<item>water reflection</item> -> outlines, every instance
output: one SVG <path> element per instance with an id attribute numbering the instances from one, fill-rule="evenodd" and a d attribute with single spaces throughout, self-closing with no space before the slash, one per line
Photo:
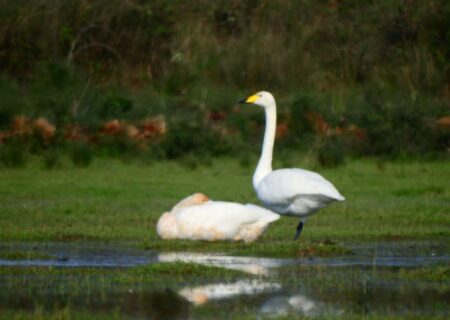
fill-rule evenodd
<path id="1" fill-rule="evenodd" d="M 268 300 L 263 303 L 259 309 L 259 313 L 264 317 L 281 317 L 289 315 L 292 315 L 304 317 L 316 317 L 322 315 L 330 315 L 337 316 L 343 314 L 343 310 L 338 310 L 322 302 L 313 299 L 304 294 L 293 294 L 291 295 L 277 296 L 269 298 Z"/>
<path id="2" fill-rule="evenodd" d="M 137 317 L 141 319 L 189 319 L 190 303 L 171 290 L 121 290 L 118 292 L 112 286 L 103 290 L 96 288 L 82 287 L 83 292 L 79 292 L 80 288 L 73 288 L 75 292 L 60 292 L 60 288 L 48 288 L 44 286 L 36 287 L 32 286 L 31 290 L 16 290 L 12 293 L 13 288 L 6 288 L 11 294 L 0 293 L 0 310 L 22 310 L 31 311 L 35 310 L 36 306 L 46 311 L 55 311 L 68 308 L 93 312 L 96 314 L 107 314 L 113 311 L 117 313 Z M 61 288 L 64 279 L 57 285 Z"/>
<path id="3" fill-rule="evenodd" d="M 176 293 L 168 289 L 163 291 L 143 292 L 129 292 L 123 295 L 120 300 L 113 301 L 122 313 L 138 317 L 144 316 L 149 319 L 187 319 L 189 316 L 189 304 L 183 299 L 179 297 Z"/>
<path id="4" fill-rule="evenodd" d="M 242 271 L 250 274 L 259 275 L 268 275 L 271 269 L 289 265 L 296 263 L 294 259 L 275 259 L 269 258 L 247 257 L 243 257 L 220 255 L 212 254 L 172 252 L 174 253 L 163 253 L 159 254 L 157 260 L 160 262 L 176 262 L 195 263 L 209 266 L 213 266 Z"/>
<path id="5" fill-rule="evenodd" d="M 309 298 L 303 295 L 295 295 L 291 296 L 279 296 L 271 298 L 264 303 L 259 310 L 262 315 L 269 316 L 276 316 L 274 317 L 287 316 L 285 315 L 296 313 L 301 315 L 310 317 L 318 314 L 318 304 Z"/>
<path id="6" fill-rule="evenodd" d="M 18 252 L 23 249 L 48 255 L 47 259 L 23 260 L 0 259 L 0 266 L 99 267 L 95 271 L 87 270 L 43 274 L 22 272 L 15 273 L 14 268 L 0 274 L 0 310 L 33 310 L 37 305 L 44 310 L 57 310 L 65 307 L 92 313 L 106 313 L 117 310 L 121 317 L 136 317 L 144 319 L 188 319 L 209 311 L 216 318 L 229 318 L 240 317 L 243 313 L 265 317 L 279 316 L 290 317 L 309 317 L 345 314 L 369 315 L 374 314 L 403 315 L 407 313 L 425 316 L 448 316 L 449 282 L 417 278 L 412 279 L 399 277 L 399 271 L 441 265 L 443 272 L 450 261 L 448 245 L 412 243 L 355 244 L 352 248 L 354 255 L 326 258 L 279 259 L 248 257 L 238 257 L 207 253 L 159 253 L 152 251 L 93 244 L 41 244 L 24 247 L 0 244 L 0 253 Z M 171 262 L 187 262 L 238 270 L 257 276 L 242 275 L 228 283 L 226 278 L 206 278 L 201 275 L 178 275 L 174 281 L 169 277 L 161 278 L 150 273 L 143 274 L 144 281 L 135 276 L 127 280 L 125 269 L 108 267 L 126 267 Z"/>
<path id="7" fill-rule="evenodd" d="M 0 244 L 0 253 L 4 254 L 17 252 L 34 254 L 36 253 L 49 257 L 46 259 L 4 259 L 0 258 L 0 266 L 21 266 L 25 267 L 38 266 L 69 267 L 130 267 L 149 264 L 155 262 L 157 253 L 151 251 L 129 248 L 118 245 L 114 246 L 98 243 L 33 243 L 28 244 L 20 243 L 18 244 Z"/>
<path id="8" fill-rule="evenodd" d="M 231 298 L 241 295 L 254 295 L 266 292 L 273 292 L 281 289 L 281 284 L 274 282 L 263 282 L 259 280 L 242 280 L 232 283 L 228 283 L 210 284 L 202 286 L 184 288 L 178 292 L 183 297 L 195 305 L 202 305 L 213 300 L 219 300 Z"/>
<path id="9" fill-rule="evenodd" d="M 408 242 L 394 243 L 383 242 L 379 243 L 346 244 L 354 251 L 353 255 L 325 258 L 278 259 L 272 258 L 242 257 L 211 253 L 200 253 L 178 252 L 158 253 L 154 251 L 134 249 L 89 243 L 77 244 L 63 243 L 25 244 L 0 244 L 0 253 L 23 251 L 35 252 L 49 255 L 48 259 L 0 259 L 0 266 L 44 266 L 67 267 L 129 267 L 152 264 L 158 262 L 187 262 L 238 270 L 257 275 L 267 275 L 273 270 L 283 266 L 296 265 L 334 267 L 368 266 L 389 267 L 423 267 L 443 263 L 450 263 L 450 257 L 448 253 L 448 246 L 426 242 Z"/>

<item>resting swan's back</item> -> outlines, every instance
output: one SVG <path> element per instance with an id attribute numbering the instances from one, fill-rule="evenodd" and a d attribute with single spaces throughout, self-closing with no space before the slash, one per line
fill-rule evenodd
<path id="1" fill-rule="evenodd" d="M 158 222 L 157 229 L 158 235 L 163 239 L 182 239 L 214 241 L 221 240 L 229 240 L 250 242 L 256 240 L 265 230 L 270 223 L 280 218 L 279 216 L 269 210 L 250 204 L 244 205 L 237 203 L 218 201 L 210 201 L 203 204 L 190 206 L 175 210 L 170 213 L 165 213 Z"/>

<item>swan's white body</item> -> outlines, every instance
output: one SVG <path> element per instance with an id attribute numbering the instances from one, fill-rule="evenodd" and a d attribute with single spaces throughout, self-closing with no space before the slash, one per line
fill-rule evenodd
<path id="1" fill-rule="evenodd" d="M 265 176 L 258 184 L 256 190 L 259 199 L 268 207 L 272 210 L 280 214 L 293 216 L 306 217 L 312 214 L 329 203 L 336 201 L 341 201 L 345 199 L 336 189 L 332 184 L 320 175 L 310 171 L 299 169 L 282 169 L 273 171 Z"/>
<path id="2" fill-rule="evenodd" d="M 262 91 L 239 102 L 255 104 L 265 108 L 266 126 L 265 130 L 261 156 L 253 177 L 253 185 L 259 199 L 263 202 L 265 206 L 282 215 L 297 216 L 302 219 L 297 230 L 296 238 L 300 234 L 303 223 L 303 219 L 332 202 L 346 200 L 333 185 L 319 174 L 311 171 L 300 169 L 288 169 L 272 170 L 272 159 L 274 143 L 276 131 L 276 103 L 271 93 Z"/>
<path id="3" fill-rule="evenodd" d="M 163 239 L 181 239 L 215 241 L 222 240 L 227 240 L 251 242 L 257 239 L 265 230 L 270 223 L 279 219 L 279 215 L 272 212 L 264 208 L 249 204 L 243 205 L 238 203 L 215 201 L 201 202 L 199 205 L 194 202 L 190 205 L 185 199 L 173 208 L 172 212 L 167 212 L 162 215 L 157 224 L 157 233 Z M 184 205 L 180 206 L 181 205 L 184 201 Z"/>

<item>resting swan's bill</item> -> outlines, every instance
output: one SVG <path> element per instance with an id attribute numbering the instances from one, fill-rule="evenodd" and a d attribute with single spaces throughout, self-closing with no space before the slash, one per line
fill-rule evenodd
<path id="1" fill-rule="evenodd" d="M 302 230 L 305 218 L 330 203 L 336 201 L 346 200 L 330 182 L 317 173 L 301 169 L 283 169 L 272 171 L 272 158 L 276 129 L 276 105 L 275 100 L 272 94 L 268 92 L 262 91 L 240 101 L 240 103 L 253 104 L 264 108 L 265 112 L 266 124 L 261 156 L 253 177 L 253 185 L 259 199 L 263 202 L 265 206 L 282 215 L 296 216 L 301 218 L 297 228 L 294 240 L 298 238 Z"/>
<path id="2" fill-rule="evenodd" d="M 210 241 L 227 240 L 251 242 L 257 239 L 265 230 L 270 223 L 279 219 L 279 215 L 272 212 L 270 210 L 249 204 L 243 205 L 238 203 L 217 201 L 208 201 L 206 196 L 199 192 L 184 199 L 173 208 L 171 212 L 167 212 L 162 215 L 157 224 L 157 233 L 163 240 L 172 239 L 205 240 Z"/>

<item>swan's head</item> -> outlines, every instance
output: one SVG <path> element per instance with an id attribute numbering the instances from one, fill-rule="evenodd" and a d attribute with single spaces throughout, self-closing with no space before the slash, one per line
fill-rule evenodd
<path id="1" fill-rule="evenodd" d="M 261 91 L 252 95 L 247 98 L 240 100 L 239 103 L 252 104 L 260 106 L 265 108 L 274 107 L 275 105 L 275 100 L 273 96 L 270 92 L 265 91 Z"/>
<path id="2" fill-rule="evenodd" d="M 209 199 L 205 194 L 201 193 L 196 193 L 194 194 L 189 196 L 180 201 L 180 202 L 173 207 L 172 211 L 191 206 L 200 205 L 205 203 L 209 201 Z"/>

